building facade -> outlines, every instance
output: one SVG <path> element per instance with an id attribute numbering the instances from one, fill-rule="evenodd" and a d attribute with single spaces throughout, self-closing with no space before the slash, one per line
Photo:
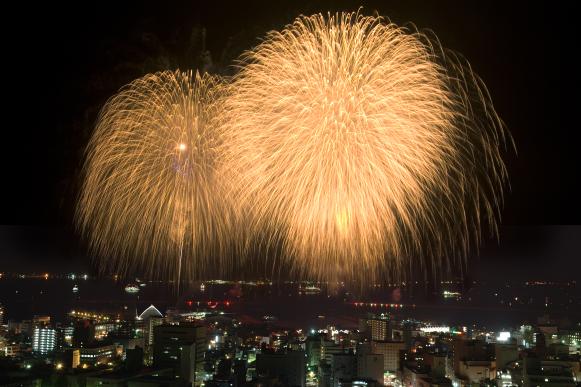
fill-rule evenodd
<path id="1" fill-rule="evenodd" d="M 56 333 L 55 329 L 48 327 L 35 327 L 33 335 L 33 352 L 43 355 L 47 354 L 55 349 L 56 343 Z"/>

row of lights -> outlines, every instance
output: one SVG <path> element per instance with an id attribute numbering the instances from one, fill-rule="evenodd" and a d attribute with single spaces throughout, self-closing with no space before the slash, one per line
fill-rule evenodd
<path id="1" fill-rule="evenodd" d="M 371 307 L 392 308 L 403 308 L 405 304 L 400 304 L 380 303 L 372 303 L 358 302 L 354 302 L 353 305 L 357 307 Z"/>

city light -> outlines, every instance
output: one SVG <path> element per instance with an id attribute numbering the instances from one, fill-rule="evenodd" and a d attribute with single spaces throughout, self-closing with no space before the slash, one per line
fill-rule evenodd
<path id="1" fill-rule="evenodd" d="M 511 337 L 511 333 L 510 332 L 502 331 L 503 332 L 499 332 L 499 334 L 497 338 L 495 339 L 500 342 L 504 342 L 508 341 Z"/>

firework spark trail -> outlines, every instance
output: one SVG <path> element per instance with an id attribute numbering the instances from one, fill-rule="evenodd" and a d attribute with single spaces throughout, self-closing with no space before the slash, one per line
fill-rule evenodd
<path id="1" fill-rule="evenodd" d="M 77 223 L 83 233 L 88 236 L 91 249 L 101 258 L 102 267 L 124 273 L 138 268 L 155 276 L 168 276 L 179 281 L 182 271 L 187 277 L 199 276 L 211 269 L 227 267 L 223 241 L 228 233 L 230 208 L 222 191 L 221 182 L 215 173 L 219 140 L 211 121 L 220 109 L 217 102 L 223 83 L 213 76 L 166 71 L 145 76 L 131 83 L 110 99 L 102 110 L 87 150 L 84 179 L 77 211 Z"/>
<path id="2" fill-rule="evenodd" d="M 435 37 L 388 23 L 380 18 L 345 13 L 325 16 L 301 17 L 281 32 L 271 32 L 263 43 L 243 56 L 240 72 L 228 86 L 212 76 L 165 71 L 136 80 L 111 99 L 104 108 L 88 148 L 84 182 L 77 212 L 77 223 L 89 239 L 92 250 L 105 259 L 105 265 L 122 272 L 139 267 L 159 276 L 180 277 L 182 272 L 192 276 L 232 267 L 225 252 L 230 240 L 237 240 L 246 248 L 258 240 L 270 250 L 283 246 L 282 256 L 298 274 L 329 281 L 353 279 L 366 282 L 382 272 L 399 277 L 416 261 L 440 272 L 462 263 L 470 248 L 480 243 L 481 225 L 486 223 L 495 232 L 506 172 L 499 150 L 506 141 L 504 130 L 485 87 L 463 59 L 442 48 Z"/>
<path id="3" fill-rule="evenodd" d="M 385 270 L 393 276 L 401 275 L 414 259 L 442 271 L 461 263 L 472 245 L 479 245 L 482 224 L 488 224 L 494 233 L 507 173 L 499 152 L 506 140 L 504 130 L 484 85 L 463 59 L 443 49 L 435 38 L 425 33 L 399 27 L 380 18 L 362 16 L 353 12 L 324 16 L 301 17 L 280 32 L 271 32 L 262 43 L 242 57 L 240 70 L 231 83 L 219 118 L 223 139 L 221 177 L 232 184 L 231 196 L 237 205 L 238 217 L 249 223 L 249 232 L 268 246 L 282 244 L 285 258 L 297 273 L 324 280 L 353 279 L 364 281 Z"/>

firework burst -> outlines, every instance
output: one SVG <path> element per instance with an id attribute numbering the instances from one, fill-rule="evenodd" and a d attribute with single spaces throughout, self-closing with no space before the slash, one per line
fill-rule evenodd
<path id="1" fill-rule="evenodd" d="M 222 82 L 211 76 L 188 73 L 167 71 L 145 76 L 129 84 L 107 102 L 102 110 L 87 150 L 84 179 L 77 211 L 77 222 L 82 232 L 88 236 L 90 247 L 101 259 L 102 266 L 123 273 L 136 268 L 153 275 L 180 279 L 182 272 L 188 277 L 196 277 L 213 269 L 226 267 L 219 258 L 225 259 L 223 240 L 229 226 L 229 208 L 215 171 L 219 141 L 211 119 L 220 110 L 218 103 Z"/>
<path id="2" fill-rule="evenodd" d="M 394 276 L 402 276 L 408 264 L 427 264 L 441 272 L 462 262 L 470 247 L 479 243 L 482 223 L 495 232 L 506 172 L 499 152 L 505 141 L 503 126 L 494 109 L 484 84 L 471 70 L 467 62 L 442 48 L 433 36 L 411 29 L 402 28 L 377 17 L 364 17 L 354 12 L 325 16 L 300 17 L 280 32 L 271 32 L 262 43 L 242 57 L 240 72 L 232 79 L 219 121 L 224 140 L 221 152 L 225 158 L 220 175 L 232 185 L 231 195 L 253 238 L 261 240 L 266 246 L 283 246 L 283 257 L 298 274 L 333 281 L 340 279 L 371 280 L 374 273 L 386 272 Z"/>

